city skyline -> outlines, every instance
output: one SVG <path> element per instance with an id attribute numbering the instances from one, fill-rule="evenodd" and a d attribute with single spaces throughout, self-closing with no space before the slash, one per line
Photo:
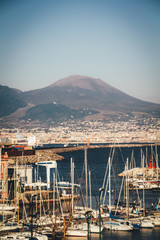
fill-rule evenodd
<path id="1" fill-rule="evenodd" d="M 107 0 L 96 1 L 92 0 L 80 1 L 75 1 L 71 0 L 65 1 L 40 1 L 16 1 L 1 1 L 0 6 L 0 28 L 2 33 L 0 43 L 0 60 L 1 84 L 7 86 L 25 91 L 46 87 L 61 79 L 71 75 L 83 75 L 101 79 L 116 88 L 134 97 L 151 102 L 160 103 L 160 98 L 159 94 L 160 84 L 159 78 L 160 74 L 160 56 L 159 52 L 160 46 L 160 1 L 155 1 L 137 0 L 133 2 L 124 0 L 111 2 Z"/>

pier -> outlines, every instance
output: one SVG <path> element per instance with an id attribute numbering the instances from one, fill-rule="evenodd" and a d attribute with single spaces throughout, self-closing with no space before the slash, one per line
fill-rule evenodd
<path id="1" fill-rule="evenodd" d="M 35 155 L 23 156 L 23 154 L 20 156 L 14 156 L 10 157 L 9 164 L 12 165 L 16 163 L 16 162 L 21 165 L 22 164 L 33 164 L 42 160 L 43 158 L 43 161 L 49 161 L 54 160 L 58 161 L 60 160 L 64 160 L 64 157 L 58 154 L 60 154 L 60 153 L 76 151 L 80 151 L 85 149 L 86 148 L 90 149 L 101 148 L 121 148 L 128 147 L 126 148 L 133 147 L 144 147 L 152 145 L 153 146 L 159 146 L 160 144 L 160 143 L 128 143 L 104 144 L 100 144 L 102 145 L 94 143 L 96 144 L 88 145 L 85 144 L 81 146 L 64 147 L 54 148 L 42 148 L 35 150 Z"/>

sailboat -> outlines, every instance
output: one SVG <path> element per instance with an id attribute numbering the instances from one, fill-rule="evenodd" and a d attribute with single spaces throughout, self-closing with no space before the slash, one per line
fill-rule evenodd
<path id="1" fill-rule="evenodd" d="M 159 217 L 157 216 L 152 216 L 148 218 L 151 220 L 155 227 L 159 227 L 160 225 L 160 215 Z"/>
<path id="2" fill-rule="evenodd" d="M 22 226 L 19 225 L 19 217 L 18 215 L 19 211 L 18 200 L 19 196 L 19 192 L 17 190 L 17 198 L 16 205 L 10 204 L 9 205 L 8 196 L 8 155 L 6 154 L 2 156 L 1 155 L 1 148 L 0 150 L 0 180 L 1 190 L 0 188 L 1 194 L 1 198 L 2 196 L 0 207 L 0 214 L 2 217 L 2 221 L 0 224 L 0 232 L 5 231 L 9 231 L 16 230 L 22 227 Z M 17 182 L 19 181 L 16 181 L 16 186 L 18 190 L 19 188 Z M 17 212 L 17 220 L 16 217 L 16 210 Z M 16 176 L 15 179 L 18 179 Z M 16 173 L 17 175 L 17 170 Z"/>
<path id="3" fill-rule="evenodd" d="M 100 233 L 99 226 L 100 225 L 96 225 L 93 223 L 89 223 L 89 219 L 91 216 L 93 212 L 92 207 L 91 188 L 91 172 L 89 171 L 89 193 L 90 198 L 89 201 L 88 200 L 88 180 L 87 153 L 87 148 L 85 148 L 84 156 L 85 164 L 85 176 L 86 182 L 85 180 L 86 186 L 86 202 L 85 207 L 74 207 L 74 212 L 72 207 L 72 215 L 74 219 L 78 220 L 79 218 L 82 219 L 82 218 L 87 220 L 87 222 L 80 222 L 74 221 L 71 226 L 67 228 L 66 235 L 67 236 L 74 236 L 79 237 L 86 236 L 90 233 Z M 73 187 L 74 185 L 74 174 L 72 166 L 74 166 L 71 160 L 71 176 Z M 101 231 L 102 233 L 103 228 L 102 226 Z M 88 202 L 91 204 L 88 206 L 89 205 Z"/>
<path id="4" fill-rule="evenodd" d="M 151 219 L 146 217 L 142 217 L 141 219 L 140 217 L 141 224 L 141 228 L 154 228 L 154 224 L 152 220 Z"/>
<path id="5" fill-rule="evenodd" d="M 143 167 L 142 165 L 143 171 L 143 217 L 140 218 L 141 222 L 141 228 L 154 228 L 154 225 L 153 220 L 152 222 L 149 218 L 145 217 L 145 193 L 144 178 L 144 154 L 142 157 L 142 163 Z"/>
<path id="6" fill-rule="evenodd" d="M 17 233 L 13 233 L 5 236 L 1 236 L 1 240 L 31 240 L 30 233 L 28 232 L 21 232 Z M 33 238 L 31 239 L 36 240 L 48 240 L 48 237 L 46 235 L 35 232 L 33 234 Z"/>
<path id="7" fill-rule="evenodd" d="M 66 236 L 87 236 L 88 232 L 88 229 L 89 231 L 89 233 L 98 233 L 99 235 L 99 226 L 91 223 L 89 224 L 89 230 L 88 228 L 88 223 L 84 222 L 84 223 L 77 224 L 73 224 L 72 226 L 67 228 Z M 101 232 L 103 231 L 103 227 L 102 226 Z"/>
<path id="8" fill-rule="evenodd" d="M 82 227 L 82 225 L 74 222 L 72 222 L 71 226 L 67 227 L 65 235 L 67 236 L 82 237 L 86 237 L 88 233 L 87 234 L 87 230 Z M 71 215 L 72 213 L 71 218 L 75 217 L 78 212 L 76 210 L 76 214 L 73 212 L 75 212 L 74 209 L 74 200 L 73 196 L 74 188 L 74 163 L 71 157 Z"/>
<path id="9" fill-rule="evenodd" d="M 117 217 L 112 217 L 111 212 L 111 160 L 109 156 L 108 163 L 109 168 L 108 172 L 109 186 L 109 208 L 110 220 L 103 223 L 104 229 L 110 230 L 125 231 L 129 231 L 133 230 L 133 225 L 129 223 L 129 221 L 124 220 Z"/>
<path id="10" fill-rule="evenodd" d="M 67 228 L 66 235 L 66 236 L 70 236 L 83 237 L 87 236 L 88 233 L 86 229 L 85 230 L 81 227 L 83 226 L 78 226 L 76 223 L 75 225 L 71 225 L 73 226 Z"/>

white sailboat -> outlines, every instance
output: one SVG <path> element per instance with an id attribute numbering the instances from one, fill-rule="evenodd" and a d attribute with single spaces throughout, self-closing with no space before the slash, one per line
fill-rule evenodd
<path id="1" fill-rule="evenodd" d="M 150 217 L 151 220 L 154 224 L 154 226 L 159 227 L 160 225 L 160 217 Z"/>
<path id="2" fill-rule="evenodd" d="M 103 224 L 104 229 L 112 230 L 123 231 L 129 231 L 133 230 L 133 225 L 128 222 L 130 221 L 126 221 L 121 219 L 114 219 L 114 220 L 110 217 L 112 216 L 111 213 L 111 173 L 110 175 L 111 169 L 111 165 L 110 156 L 108 161 L 109 169 L 109 174 L 108 172 L 109 178 L 109 209 L 110 219 L 109 221 L 105 221 Z"/>
<path id="3" fill-rule="evenodd" d="M 67 228 L 66 235 L 67 236 L 75 236 L 80 237 L 89 235 L 88 234 L 88 229 L 89 231 L 89 233 L 99 233 L 99 226 L 91 223 L 89 224 L 89 230 L 88 228 L 88 223 L 84 222 L 85 223 L 75 224 Z M 101 233 L 103 230 L 103 226 L 101 229 Z"/>
<path id="4" fill-rule="evenodd" d="M 154 225 L 153 220 L 152 222 L 149 218 L 145 217 L 145 194 L 144 179 L 144 154 L 142 157 L 142 161 L 143 175 L 143 217 L 139 220 L 141 220 L 141 228 L 154 228 Z"/>
<path id="5" fill-rule="evenodd" d="M 19 230 L 17 229 L 22 228 L 22 225 L 21 227 L 19 226 L 18 225 L 16 222 L 12 223 L 13 222 L 9 222 L 4 224 L 3 222 L 0 226 L 0 232 L 10 232 L 8 231 Z"/>
<path id="6" fill-rule="evenodd" d="M 83 237 L 87 236 L 88 233 L 86 229 L 83 229 L 82 225 L 80 224 L 75 224 L 71 223 L 73 224 L 67 228 L 66 232 L 66 236 L 70 236 Z"/>
<path id="7" fill-rule="evenodd" d="M 20 233 L 13 233 L 9 235 L 3 236 L 2 235 L 1 240 L 29 240 L 31 239 L 30 232 L 22 232 Z M 36 240 L 48 240 L 48 237 L 45 235 L 35 232 L 33 234 L 33 239 Z"/>
<path id="8" fill-rule="evenodd" d="M 73 227 L 69 227 L 66 232 L 66 236 L 71 236 L 82 237 L 86 237 L 87 235 L 87 231 L 83 230 L 77 228 L 77 226 Z"/>
<path id="9" fill-rule="evenodd" d="M 146 217 L 144 217 L 140 219 L 141 223 L 141 228 L 154 228 L 154 222 L 150 219 Z"/>
<path id="10" fill-rule="evenodd" d="M 92 233 L 99 233 L 99 225 L 98 225 L 91 223 L 89 225 L 89 232 Z M 87 223 L 83 223 L 81 224 L 80 224 L 79 228 L 80 226 L 80 229 L 88 231 L 88 224 Z M 103 225 L 101 228 L 101 233 L 103 230 Z"/>
<path id="11" fill-rule="evenodd" d="M 108 230 L 112 230 L 123 231 L 129 231 L 133 230 L 133 226 L 129 224 L 129 222 L 124 221 L 120 222 L 116 221 L 112 220 L 114 221 L 106 221 L 104 224 L 104 228 Z"/>

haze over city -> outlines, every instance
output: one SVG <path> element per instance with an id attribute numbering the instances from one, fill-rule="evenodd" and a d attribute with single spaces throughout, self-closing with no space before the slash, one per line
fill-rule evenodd
<path id="1" fill-rule="evenodd" d="M 160 84 L 159 78 L 160 74 L 160 56 L 159 52 L 160 46 L 160 2 L 155 0 L 139 0 L 131 1 L 125 0 L 117 1 L 102 0 L 98 1 L 90 0 L 72 1 L 74 0 L 49 1 L 36 0 L 32 1 L 6 1 L 2 0 L 0 3 L 0 27 L 1 31 L 0 48 L 0 70 L 1 84 L 24 91 L 45 87 L 64 77 L 71 75 L 84 75 L 99 78 L 122 91 L 134 97 L 151 102 L 160 103 L 160 98 L 159 94 Z"/>

